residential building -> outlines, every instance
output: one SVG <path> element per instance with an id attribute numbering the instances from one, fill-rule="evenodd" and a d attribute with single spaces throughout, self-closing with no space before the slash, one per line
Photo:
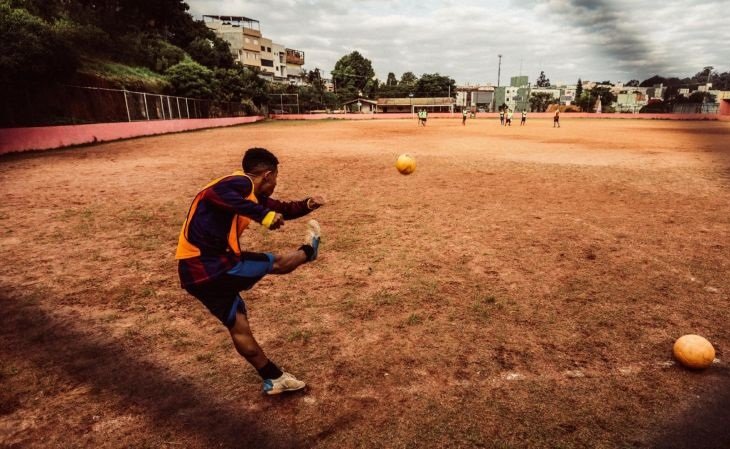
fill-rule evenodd
<path id="1" fill-rule="evenodd" d="M 301 84 L 304 82 L 304 74 L 303 67 L 305 60 L 304 52 L 302 51 L 289 48 L 285 48 L 286 56 L 286 60 L 287 78 L 290 83 Z"/>
<path id="2" fill-rule="evenodd" d="M 303 74 L 304 52 L 287 48 L 262 35 L 259 21 L 242 16 L 203 15 L 203 19 L 207 27 L 214 31 L 218 36 L 230 44 L 231 53 L 236 61 L 245 67 L 257 70 L 262 78 L 272 81 L 300 84 L 304 82 Z"/>
<path id="3" fill-rule="evenodd" d="M 495 110 L 504 104 L 510 110 L 515 111 L 530 110 L 529 99 L 531 89 L 528 76 L 511 77 L 509 86 L 501 86 L 496 88 L 494 93 L 495 103 Z"/>
<path id="4" fill-rule="evenodd" d="M 473 111 L 486 112 L 491 110 L 493 106 L 495 88 L 491 85 L 465 85 L 463 86 L 457 86 L 456 93 L 456 101 L 455 105 L 460 108 L 466 108 Z"/>
<path id="5" fill-rule="evenodd" d="M 287 80 L 286 52 L 286 48 L 282 45 L 276 43 L 272 43 L 272 55 L 274 63 L 274 80 L 278 82 L 283 82 Z"/>

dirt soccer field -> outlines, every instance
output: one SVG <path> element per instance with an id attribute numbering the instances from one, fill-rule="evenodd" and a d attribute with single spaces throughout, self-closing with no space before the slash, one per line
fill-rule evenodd
<path id="1" fill-rule="evenodd" d="M 496 120 L 430 120 L 425 129 L 410 121 L 275 122 L 124 141 L 95 146 L 0 159 L 0 242 L 4 258 L 0 268 L 0 448 L 573 448 L 726 447 L 730 444 L 730 325 L 730 122 L 570 120 L 566 113 L 560 130 L 548 120 L 529 120 L 526 127 L 501 128 Z M 180 289 L 173 256 L 180 227 L 194 194 L 209 181 L 238 169 L 245 148 L 264 145 L 280 157 L 278 198 L 295 200 L 310 194 L 324 194 L 330 204 L 312 214 L 323 226 L 321 258 L 287 276 L 269 276 L 245 295 L 254 332 L 271 359 L 309 384 L 306 392 L 283 397 L 264 397 L 257 373 L 235 353 L 225 330 L 200 303 Z M 705 372 L 691 372 L 671 362 L 673 340 L 686 333 L 702 334 L 715 345 L 718 360 Z M 253 251 L 289 249 L 301 243 L 307 220 L 298 220 L 273 233 L 253 224 L 241 239 Z M 392 167 L 398 153 L 413 153 L 419 164 L 414 175 L 402 176 Z"/>

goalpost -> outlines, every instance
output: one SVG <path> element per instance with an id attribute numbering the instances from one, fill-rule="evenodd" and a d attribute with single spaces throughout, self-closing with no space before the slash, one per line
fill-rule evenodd
<path id="1" fill-rule="evenodd" d="M 270 99 L 269 102 L 269 107 L 274 107 L 273 114 L 291 114 L 293 113 L 300 114 L 299 101 L 299 94 L 285 94 L 269 94 Z M 273 96 L 273 102 L 271 99 Z"/>
<path id="2" fill-rule="evenodd" d="M 428 113 L 437 112 L 444 112 L 451 113 L 453 116 L 454 110 L 454 104 L 426 104 L 424 105 L 412 105 L 411 110 L 413 116 L 416 117 L 417 113 L 422 109 L 425 109 Z"/>

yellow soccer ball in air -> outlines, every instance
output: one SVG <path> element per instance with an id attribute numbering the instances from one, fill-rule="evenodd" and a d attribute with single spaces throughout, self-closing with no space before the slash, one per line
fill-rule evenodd
<path id="1" fill-rule="evenodd" d="M 416 168 L 416 163 L 415 158 L 408 154 L 403 154 L 398 157 L 395 165 L 398 171 L 402 174 L 406 175 L 410 174 L 414 172 Z"/>
<path id="2" fill-rule="evenodd" d="M 677 339 L 673 347 L 673 352 L 676 359 L 683 365 L 689 368 L 696 369 L 704 369 L 711 365 L 715 357 L 715 351 L 711 343 L 706 339 L 698 335 L 688 334 Z"/>

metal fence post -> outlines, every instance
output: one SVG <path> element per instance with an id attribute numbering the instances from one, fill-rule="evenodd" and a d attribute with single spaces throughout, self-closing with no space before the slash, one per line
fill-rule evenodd
<path id="1" fill-rule="evenodd" d="M 148 120 L 150 120 L 149 112 L 146 97 L 146 93 L 143 93 L 143 97 L 145 106 L 145 111 L 147 119 Z"/>
<path id="2" fill-rule="evenodd" d="M 186 96 L 185 101 L 186 108 L 187 114 L 187 118 L 190 119 L 190 113 L 188 103 L 188 99 Z"/>
<path id="3" fill-rule="evenodd" d="M 126 90 L 123 90 L 124 97 L 126 110 L 128 118 L 128 121 L 131 122 L 131 117 L 130 115 L 128 103 L 126 95 Z"/>
<path id="4" fill-rule="evenodd" d="M 177 106 L 178 110 L 178 118 L 182 118 L 181 115 L 179 99 L 179 97 L 176 97 Z"/>
<path id="5" fill-rule="evenodd" d="M 167 96 L 168 110 L 170 114 L 170 119 L 173 119 L 173 116 L 171 108 L 170 98 L 171 97 Z"/>
<path id="6" fill-rule="evenodd" d="M 164 101 L 161 95 L 159 95 L 161 107 L 162 117 L 163 120 L 165 120 L 164 102 Z"/>

